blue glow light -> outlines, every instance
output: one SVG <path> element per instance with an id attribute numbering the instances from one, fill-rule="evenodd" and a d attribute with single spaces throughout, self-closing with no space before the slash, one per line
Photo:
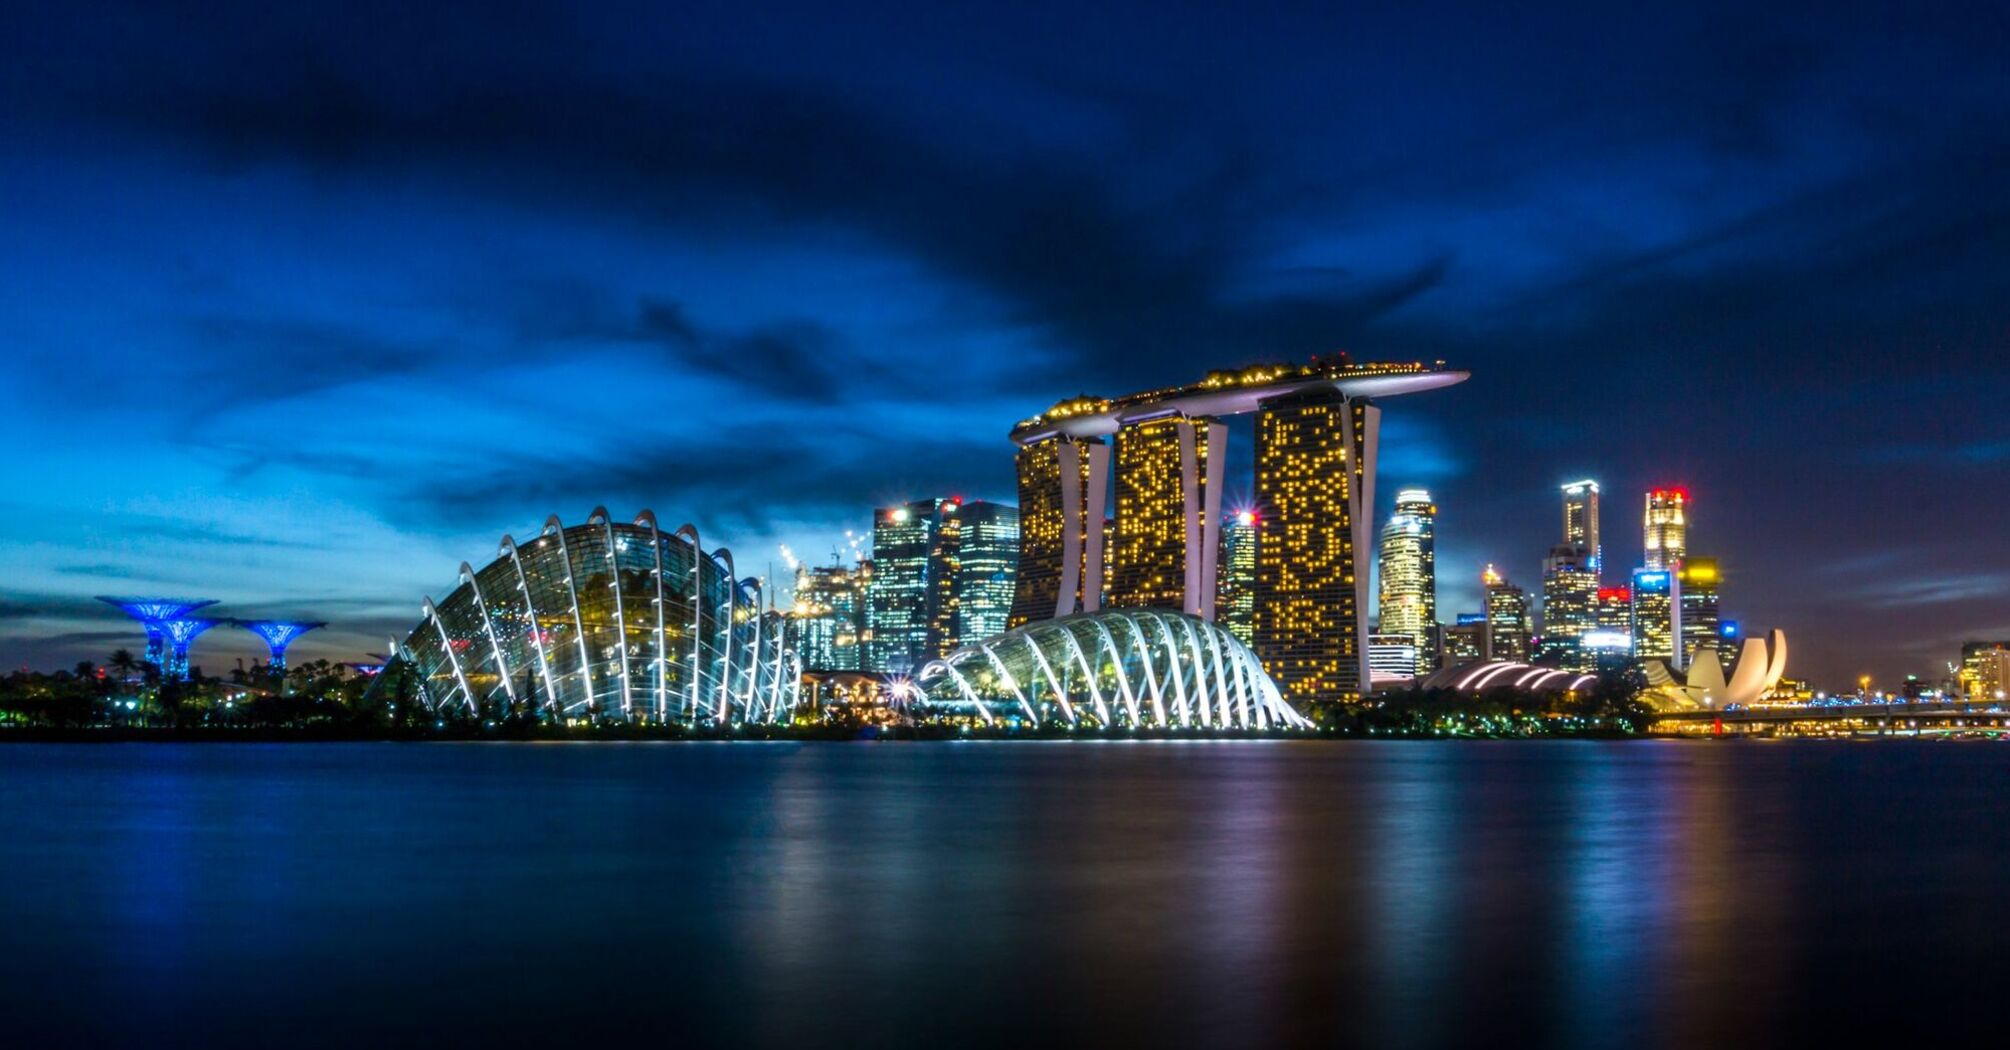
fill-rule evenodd
<path id="1" fill-rule="evenodd" d="M 168 634 L 162 629 L 165 622 L 188 616 L 191 612 L 216 604 L 215 600 L 151 597 L 97 596 L 97 600 L 117 607 L 141 623 L 148 640 L 144 659 L 166 673 L 171 654 Z"/>
<path id="2" fill-rule="evenodd" d="M 267 644 L 269 652 L 269 666 L 276 671 L 285 668 L 285 651 L 291 641 L 312 630 L 326 626 L 326 622 L 263 620 L 233 620 L 235 625 L 256 634 Z"/>

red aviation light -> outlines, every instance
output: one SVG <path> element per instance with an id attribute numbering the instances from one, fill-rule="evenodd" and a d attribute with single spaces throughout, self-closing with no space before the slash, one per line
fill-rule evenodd
<path id="1" fill-rule="evenodd" d="M 1650 495 L 1657 500 L 1666 500 L 1681 504 L 1688 502 L 1690 498 L 1690 492 L 1686 487 L 1678 486 L 1658 487 L 1650 491 Z"/>
<path id="2" fill-rule="evenodd" d="M 1609 588 L 1600 588 L 1597 593 L 1598 600 L 1604 602 L 1617 602 L 1628 603 L 1631 599 L 1631 591 L 1629 587 L 1613 587 Z"/>

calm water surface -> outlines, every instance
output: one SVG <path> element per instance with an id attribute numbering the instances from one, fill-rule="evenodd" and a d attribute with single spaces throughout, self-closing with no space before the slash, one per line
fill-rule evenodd
<path id="1" fill-rule="evenodd" d="M 251 1046 L 650 1042 L 673 1046 L 1416 1045 L 1697 1046 L 2010 1027 L 2010 1000 L 1992 993 L 2010 959 L 2010 748 L 1990 744 L 1685 743 L 1265 743 L 158 745 L 0 747 L 0 1001 L 10 1044 Z"/>

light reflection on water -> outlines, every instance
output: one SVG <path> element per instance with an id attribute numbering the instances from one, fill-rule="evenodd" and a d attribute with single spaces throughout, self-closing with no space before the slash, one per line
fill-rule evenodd
<path id="1" fill-rule="evenodd" d="M 894 745 L 11 746 L 0 750 L 0 1006 L 26 1041 L 143 1045 L 410 1042 L 430 1034 L 464 1042 L 667 1040 L 679 1045 L 1427 1045 L 1690 1046 L 1954 1028 L 1989 1015 L 1988 998 L 1935 998 L 1946 975 L 2000 967 L 2010 940 L 1995 901 L 2010 872 L 2010 785 L 1999 749 L 1955 744 L 1555 743 L 1069 743 Z"/>

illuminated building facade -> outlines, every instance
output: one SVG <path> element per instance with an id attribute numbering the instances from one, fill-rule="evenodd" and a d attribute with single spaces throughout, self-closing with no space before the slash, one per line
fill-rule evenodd
<path id="1" fill-rule="evenodd" d="M 1643 568 L 1634 572 L 1631 587 L 1631 615 L 1632 655 L 1635 661 L 1659 660 L 1671 661 L 1680 646 L 1680 619 L 1676 613 L 1680 600 L 1679 583 L 1675 574 L 1668 571 Z"/>
<path id="2" fill-rule="evenodd" d="M 1020 533 L 1019 515 L 1016 507 L 985 501 L 965 502 L 957 513 L 960 524 L 954 603 L 957 619 L 954 634 L 959 641 L 986 638 L 1006 631 L 1014 600 Z"/>
<path id="3" fill-rule="evenodd" d="M 1691 666 L 1699 652 L 1706 649 L 1715 652 L 1720 662 L 1729 663 L 1733 655 L 1731 640 L 1724 634 L 1719 602 L 1720 573 L 1716 558 L 1685 557 L 1676 572 L 1679 597 L 1681 652 L 1678 667 Z"/>
<path id="4" fill-rule="evenodd" d="M 1256 419 L 1255 498 L 1261 514 L 1257 556 L 1255 650 L 1288 699 L 1297 702 L 1358 698 L 1372 680 L 1367 662 L 1368 553 L 1380 409 L 1365 400 L 1322 391 L 1265 402 Z"/>
<path id="5" fill-rule="evenodd" d="M 1444 642 L 1441 667 L 1450 668 L 1495 659 L 1492 626 L 1486 614 L 1460 614 L 1454 623 L 1443 629 Z"/>
<path id="6" fill-rule="evenodd" d="M 1224 523 L 1217 596 L 1217 622 L 1246 645 L 1254 645 L 1254 633 L 1256 553 L 1258 515 L 1253 510 L 1242 510 L 1228 517 Z"/>
<path id="7" fill-rule="evenodd" d="M 688 524 L 665 534 L 649 510 L 627 523 L 612 520 L 604 508 L 595 508 L 583 524 L 568 527 L 550 516 L 537 536 L 521 544 L 504 535 L 496 559 L 479 570 L 462 562 L 456 587 L 439 603 L 425 598 L 422 621 L 404 639 L 391 639 L 395 655 L 365 694 L 380 703 L 412 698 L 438 716 L 479 719 L 526 715 L 564 720 L 726 724 L 730 721 L 787 721 L 799 693 L 801 664 L 787 646 L 785 619 L 762 610 L 761 582 L 754 578 L 737 579 L 731 552 L 721 547 L 705 554 L 696 529 Z"/>
<path id="8" fill-rule="evenodd" d="M 1961 693 L 1967 700 L 1997 702 L 2010 697 L 2010 667 L 2010 641 L 1995 642 L 1970 642 L 1963 645 L 1957 675 Z"/>
<path id="9" fill-rule="evenodd" d="M 1400 634 L 1370 634 L 1368 645 L 1368 657 L 1373 683 L 1407 682 L 1417 677 L 1420 661 L 1417 644 L 1412 636 Z"/>
<path id="10" fill-rule="evenodd" d="M 961 536 L 960 503 L 956 499 L 930 498 L 877 510 L 873 535 L 873 571 L 868 592 L 870 637 L 865 671 L 906 672 L 955 647 L 956 601 L 955 585 Z"/>
<path id="11" fill-rule="evenodd" d="M 1566 543 L 1551 548 L 1544 562 L 1543 593 L 1543 627 L 1538 654 L 1541 663 L 1565 669 L 1583 671 L 1592 670 L 1592 660 L 1583 650 L 1582 636 L 1598 627 L 1597 614 L 1598 577 L 1590 547 Z"/>
<path id="12" fill-rule="evenodd" d="M 1664 487 L 1650 490 L 1646 496 L 1644 520 L 1644 564 L 1647 569 L 1659 571 L 1676 569 L 1685 555 L 1690 496 L 1686 488 Z"/>
<path id="13" fill-rule="evenodd" d="M 1594 574 L 1602 571 L 1602 545 L 1599 521 L 1599 487 L 1596 481 L 1583 480 L 1563 485 L 1563 545 L 1585 549 L 1589 565 Z"/>
<path id="14" fill-rule="evenodd" d="M 1136 423 L 1116 435 L 1115 520 L 1106 587 L 1106 603 L 1114 607 L 1150 607 L 1174 609 L 1209 620 L 1214 619 L 1222 478 L 1227 430 L 1220 421 L 1167 417 Z"/>
<path id="15" fill-rule="evenodd" d="M 1483 573 L 1487 619 L 1491 627 L 1492 647 L 1490 659 L 1521 663 L 1526 663 L 1530 656 L 1532 629 L 1528 596 L 1522 588 L 1510 582 L 1490 564 Z"/>
<path id="16" fill-rule="evenodd" d="M 1397 493 L 1394 512 L 1381 531 L 1378 559 L 1379 585 L 1377 627 L 1380 634 L 1408 636 L 1417 655 L 1414 673 L 1429 673 L 1435 661 L 1437 623 L 1435 597 L 1435 506 L 1428 491 L 1408 488 Z"/>
<path id="17" fill-rule="evenodd" d="M 868 599 L 872 563 L 868 560 L 852 566 L 799 567 L 796 577 L 794 603 L 790 616 L 796 650 L 806 669 L 821 671 L 863 671 L 868 627 Z"/>
<path id="18" fill-rule="evenodd" d="M 1163 445 L 1141 439 L 1139 461 L 1160 466 L 1171 461 L 1171 442 L 1191 441 L 1193 452 L 1178 444 L 1177 498 L 1161 490 L 1143 502 L 1157 521 L 1131 526 L 1128 501 L 1118 509 L 1112 560 L 1127 567 L 1123 585 L 1110 588 L 1128 604 L 1163 602 L 1176 585 L 1180 607 L 1204 618 L 1215 615 L 1211 594 L 1216 582 L 1219 477 L 1224 458 L 1217 419 L 1256 412 L 1257 563 L 1254 596 L 1256 651 L 1289 699 L 1300 701 L 1356 697 L 1367 680 L 1367 569 L 1379 411 L 1369 399 L 1430 390 L 1462 382 L 1468 374 L 1436 364 L 1353 363 L 1342 354 L 1300 365 L 1268 364 L 1210 373 L 1198 383 L 1109 399 L 1075 398 L 1013 428 L 1011 439 L 1021 447 L 1022 577 L 1012 619 L 1016 624 L 1098 607 L 1100 567 L 1088 564 L 1100 544 L 1088 532 L 1099 519 L 1109 460 L 1094 453 L 1027 454 L 1050 443 L 1118 441 L 1132 428 L 1167 427 Z M 1175 534 L 1163 512 L 1176 504 L 1185 540 L 1174 571 L 1148 571 L 1165 560 L 1155 552 Z M 1035 509 L 1052 506 L 1057 543 L 1034 525 Z M 1138 551 L 1121 547 L 1132 536 L 1142 537 Z M 1083 521 L 1080 538 L 1070 524 Z"/>
<path id="19" fill-rule="evenodd" d="M 1009 626 L 1099 609 L 1102 590 L 1110 447 L 1100 439 L 1056 433 L 1022 445 L 1016 456 L 1019 499 L 1019 548 Z M 1092 398 L 1057 404 L 1048 414 L 1068 418 L 1070 405 L 1103 405 Z"/>

